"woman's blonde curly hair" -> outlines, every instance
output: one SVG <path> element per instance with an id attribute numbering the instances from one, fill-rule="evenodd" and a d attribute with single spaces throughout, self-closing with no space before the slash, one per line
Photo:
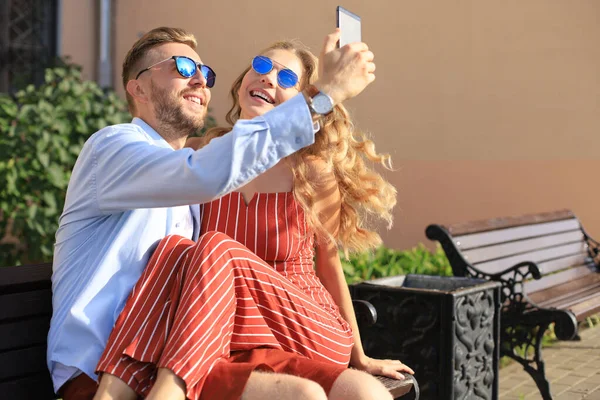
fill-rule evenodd
<path id="1" fill-rule="evenodd" d="M 363 133 L 356 130 L 347 110 L 339 103 L 331 113 L 322 120 L 320 132 L 316 134 L 314 144 L 300 150 L 287 158 L 294 175 L 293 193 L 296 200 L 303 208 L 309 225 L 315 233 L 317 240 L 335 240 L 345 253 L 366 250 L 378 247 L 381 243 L 381 237 L 369 226 L 372 221 L 382 219 L 388 223 L 388 230 L 392 224 L 392 209 L 396 202 L 396 189 L 378 173 L 367 165 L 368 162 L 378 163 L 391 170 L 390 156 L 377 153 L 373 142 L 365 137 Z M 309 178 L 309 159 L 314 157 L 323 160 L 334 174 L 341 196 L 341 206 L 339 230 L 336 239 L 327 231 L 313 207 L 317 184 Z M 290 51 L 300 59 L 304 69 L 300 89 L 317 80 L 317 58 L 303 45 L 297 41 L 278 41 L 264 50 L 259 54 L 278 49 Z M 235 81 L 229 93 L 234 103 L 226 116 L 226 121 L 233 126 L 240 116 L 241 111 L 238 98 L 238 93 L 245 75 L 251 68 L 247 67 Z M 202 141 L 204 145 L 214 138 L 229 132 L 232 128 L 218 127 L 208 131 Z"/>

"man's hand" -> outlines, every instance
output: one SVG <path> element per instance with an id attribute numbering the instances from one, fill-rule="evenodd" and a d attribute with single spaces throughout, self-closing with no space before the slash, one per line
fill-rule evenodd
<path id="1" fill-rule="evenodd" d="M 357 95 L 365 89 L 365 87 L 375 80 L 375 64 L 373 63 L 374 55 L 365 43 L 352 43 L 338 49 L 336 46 L 340 36 L 340 30 L 338 29 L 326 37 L 319 59 L 319 80 L 314 84 L 318 89 L 327 94 L 333 99 L 335 104 L 340 103 Z"/>

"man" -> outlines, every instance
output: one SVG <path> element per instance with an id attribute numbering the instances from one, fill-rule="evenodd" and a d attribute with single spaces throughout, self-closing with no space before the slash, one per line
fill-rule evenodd
<path id="1" fill-rule="evenodd" d="M 300 94 L 262 117 L 236 124 L 232 132 L 198 151 L 183 148 L 187 137 L 202 127 L 215 78 L 214 71 L 200 62 L 194 37 L 181 29 L 159 28 L 148 33 L 134 44 L 123 63 L 123 80 L 130 110 L 134 118 L 132 123 L 107 127 L 94 134 L 86 143 L 74 167 L 57 233 L 53 270 L 53 314 L 48 342 L 48 364 L 57 392 L 76 377 L 86 376 L 96 379 L 95 370 L 112 329 L 130 293 L 143 271 L 158 242 L 167 235 L 176 234 L 196 240 L 199 234 L 199 211 L 196 204 L 207 202 L 239 188 L 290 154 L 312 143 L 315 135 L 314 123 L 321 116 L 308 106 L 309 95 Z M 327 36 L 321 58 L 321 79 L 314 85 L 335 104 L 357 95 L 374 79 L 373 57 L 364 44 L 335 50 L 338 32 Z"/>

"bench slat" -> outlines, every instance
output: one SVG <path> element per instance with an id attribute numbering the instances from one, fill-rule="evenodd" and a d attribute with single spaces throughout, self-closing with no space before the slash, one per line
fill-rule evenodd
<path id="1" fill-rule="evenodd" d="M 600 310 L 600 296 L 595 296 L 595 297 L 580 303 L 571 307 L 570 310 L 575 314 L 576 318 L 580 321 L 592 315 L 597 314 Z"/>
<path id="2" fill-rule="evenodd" d="M 560 282 L 556 283 L 552 280 L 544 280 L 545 276 L 549 276 L 560 271 L 568 269 L 575 269 L 581 267 L 588 268 L 591 264 L 591 259 L 587 253 L 582 253 L 578 255 L 570 256 L 552 260 L 536 263 L 543 278 L 537 281 L 530 278 L 526 284 L 527 286 L 530 282 L 534 285 L 530 290 L 538 291 L 539 290 L 543 290 L 548 287 L 559 284 Z M 509 278 L 513 273 L 509 273 L 502 276 L 506 279 Z M 533 284 L 533 282 L 537 282 L 537 284 Z M 575 275 L 568 275 L 572 277 Z M 587 275 L 588 272 L 584 273 Z"/>
<path id="3" fill-rule="evenodd" d="M 572 232 L 562 233 L 545 236 L 537 238 L 507 243 L 468 250 L 463 252 L 464 259 L 473 264 L 487 261 L 493 259 L 515 255 L 551 247 L 572 243 L 583 242 L 583 235 L 581 231 L 574 231 Z"/>
<path id="4" fill-rule="evenodd" d="M 0 353 L 0 382 L 9 378 L 23 377 L 43 372 L 47 373 L 46 356 L 46 345 L 41 345 L 35 347 L 13 351 L 9 351 Z"/>
<path id="5" fill-rule="evenodd" d="M 545 276 L 538 280 L 530 280 L 524 284 L 525 292 L 530 295 L 535 292 L 555 286 L 567 281 L 582 278 L 587 275 L 597 273 L 594 266 L 586 265 L 566 270 L 547 276 Z"/>
<path id="6" fill-rule="evenodd" d="M 47 372 L 12 381 L 0 382 L 0 393 L 3 399 L 34 400 L 49 400 L 55 398 L 50 376 Z"/>
<path id="7" fill-rule="evenodd" d="M 42 282 L 50 285 L 50 281 L 52 273 L 52 267 L 50 263 L 44 263 L 46 264 L 27 265 L 15 267 L 0 267 L 0 293 L 2 293 L 4 289 L 11 286 L 25 284 L 29 284 L 33 282 Z"/>
<path id="8" fill-rule="evenodd" d="M 50 316 L 42 316 L 26 320 L 0 324 L 0 351 L 10 350 L 18 348 L 23 348 L 46 343 L 50 322 Z"/>
<path id="9" fill-rule="evenodd" d="M 600 296 L 600 283 L 584 287 L 577 289 L 570 293 L 567 293 L 562 296 L 556 298 L 548 299 L 548 301 L 542 303 L 544 307 L 555 308 L 568 309 L 573 306 L 580 302 L 586 301 L 596 296 Z"/>
<path id="10" fill-rule="evenodd" d="M 574 268 L 576 267 L 588 265 L 590 261 L 589 255 L 585 252 L 577 255 L 569 256 L 558 259 L 537 263 L 538 266 L 542 275 L 547 275 L 570 267 Z"/>
<path id="11" fill-rule="evenodd" d="M 48 289 L 3 295 L 0 295 L 0 321 L 12 318 L 28 317 L 28 316 L 44 314 L 50 315 L 52 312 L 52 298 L 51 289 Z"/>
<path id="12" fill-rule="evenodd" d="M 569 298 L 585 296 L 588 291 L 597 291 L 600 295 L 600 274 L 588 274 L 581 278 L 565 282 L 547 289 L 541 290 L 529 295 L 532 301 L 542 306 L 550 305 L 555 303 L 558 304 L 563 301 L 568 302 Z"/>
<path id="13" fill-rule="evenodd" d="M 586 248 L 583 242 L 577 243 L 565 245 L 529 252 L 514 256 L 508 257 L 486 262 L 484 263 L 474 264 L 475 267 L 486 273 L 496 273 L 509 268 L 520 262 L 529 261 L 539 263 L 563 257 L 569 257 L 579 255 L 586 252 Z"/>
<path id="14" fill-rule="evenodd" d="M 580 226 L 577 219 L 565 220 L 538 224 L 497 230 L 488 232 L 470 234 L 462 236 L 454 237 L 454 243 L 463 251 L 473 248 L 509 242 L 529 238 L 539 237 L 562 232 L 576 231 L 580 231 Z"/>
<path id="15" fill-rule="evenodd" d="M 547 212 L 532 214 L 517 216 L 493 218 L 484 220 L 464 222 L 452 224 L 448 229 L 451 235 L 455 237 L 462 236 L 471 233 L 490 231 L 520 226 L 529 225 L 576 218 L 572 211 L 566 209 L 551 212 Z"/>

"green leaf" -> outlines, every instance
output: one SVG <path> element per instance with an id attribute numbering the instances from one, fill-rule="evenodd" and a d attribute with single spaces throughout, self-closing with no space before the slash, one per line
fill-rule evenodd
<path id="1" fill-rule="evenodd" d="M 65 79 L 64 79 L 59 83 L 58 88 L 59 90 L 63 92 L 67 92 L 71 89 L 71 85 L 69 81 Z"/>
<path id="2" fill-rule="evenodd" d="M 54 73 L 57 77 L 61 78 L 65 78 L 66 77 L 68 72 L 68 68 L 56 68 L 54 69 Z"/>
<path id="3" fill-rule="evenodd" d="M 50 182 L 55 186 L 61 189 L 66 188 L 67 182 L 65 178 L 65 175 L 62 169 L 56 164 L 53 164 L 49 166 L 47 171 Z"/>
<path id="4" fill-rule="evenodd" d="M 45 192 L 42 194 L 42 198 L 48 210 L 55 212 L 57 211 L 57 205 L 56 200 L 52 192 Z"/>
<path id="5" fill-rule="evenodd" d="M 37 213 L 38 207 L 36 204 L 31 204 L 27 209 L 27 217 L 31 220 L 35 219 Z"/>
<path id="6" fill-rule="evenodd" d="M 49 154 L 45 153 L 38 153 L 38 158 L 41 164 L 44 168 L 48 168 L 49 164 L 49 158 L 50 160 Z"/>
<path id="7" fill-rule="evenodd" d="M 46 69 L 45 72 L 45 82 L 48 83 L 52 82 L 55 78 L 56 74 L 55 71 L 57 70 L 50 69 Z"/>

